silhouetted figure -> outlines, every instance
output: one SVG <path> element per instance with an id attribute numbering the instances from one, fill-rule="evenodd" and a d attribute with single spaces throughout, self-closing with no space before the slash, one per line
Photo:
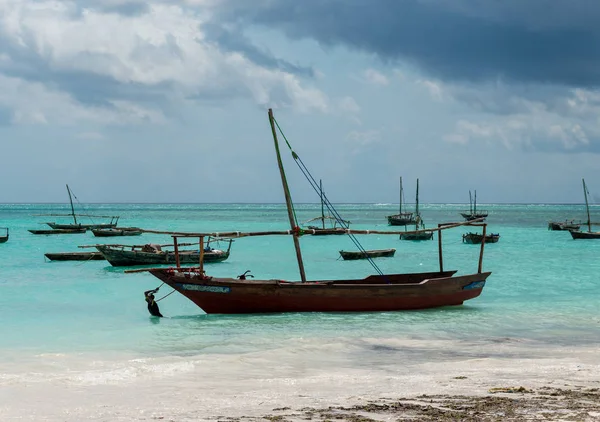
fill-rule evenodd
<path id="1" fill-rule="evenodd" d="M 242 280 L 246 280 L 247 276 L 248 277 L 254 278 L 254 276 L 250 274 L 249 274 L 251 270 L 246 270 L 244 273 L 238 276 L 238 279 Z"/>
<path id="2" fill-rule="evenodd" d="M 156 303 L 154 294 L 160 289 L 158 288 L 144 292 L 146 302 L 148 303 L 148 310 L 152 316 L 160 317 L 164 316 L 161 314 L 157 303 Z"/>

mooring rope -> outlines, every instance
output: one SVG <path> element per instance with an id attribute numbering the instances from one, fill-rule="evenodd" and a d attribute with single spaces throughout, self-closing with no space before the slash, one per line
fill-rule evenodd
<path id="1" fill-rule="evenodd" d="M 330 213 L 335 219 L 338 224 L 345 229 L 349 229 L 349 226 L 334 207 L 320 187 L 316 180 L 312 175 L 297 153 L 294 151 L 289 142 L 275 118 L 273 118 L 276 126 L 286 143 L 291 152 L 293 158 L 303 174 L 316 193 L 322 196 L 325 205 Z M 356 237 L 356 236 L 351 233 L 347 233 L 354 244 L 365 256 L 371 265 L 379 275 L 384 275 L 381 270 L 367 253 Z"/>

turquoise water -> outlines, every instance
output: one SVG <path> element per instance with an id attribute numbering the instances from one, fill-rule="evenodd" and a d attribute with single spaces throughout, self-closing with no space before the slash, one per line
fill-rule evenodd
<path id="1" fill-rule="evenodd" d="M 0 355 L 16 364 L 30 357 L 45 353 L 125 353 L 142 356 L 175 356 L 242 353 L 267 350 L 296 339 L 330 342 L 338 338 L 398 338 L 472 343 L 497 341 L 506 338 L 527 340 L 534 348 L 549 345 L 585 346 L 596 343 L 600 337 L 600 278 L 600 241 L 572 240 L 568 232 L 547 231 L 548 219 L 584 218 L 582 205 L 481 205 L 490 212 L 488 231 L 501 233 L 500 243 L 485 245 L 484 270 L 493 272 L 481 296 L 460 307 L 406 312 L 349 314 L 299 314 L 231 316 L 207 315 L 176 292 L 159 303 L 165 319 L 149 318 L 142 293 L 161 284 L 147 273 L 126 274 L 102 261 L 76 262 L 45 262 L 44 252 L 82 251 L 77 246 L 99 242 L 91 233 L 71 235 L 35 236 L 27 231 L 55 218 L 33 215 L 68 211 L 66 205 L 0 204 L 1 225 L 10 227 L 10 241 L 0 245 L 0 305 L 3 315 L 0 327 Z M 87 206 L 88 212 L 121 216 L 120 225 L 160 230 L 197 231 L 251 231 L 288 229 L 284 205 L 254 204 L 100 204 Z M 292 240 L 288 236 L 241 238 L 234 242 L 230 258 L 225 262 L 206 265 L 209 275 L 235 276 L 249 269 L 258 278 L 299 279 Z M 364 277 L 374 271 L 365 261 L 346 262 L 339 259 L 339 249 L 354 249 L 347 236 L 305 237 L 301 240 L 308 278 Z M 366 249 L 397 247 L 396 257 L 375 260 L 384 272 L 424 271 L 437 270 L 437 241 L 415 242 L 400 241 L 396 236 L 371 235 L 358 237 Z M 463 273 L 476 271 L 479 246 L 462 244 L 461 237 L 467 227 L 444 231 L 445 267 Z M 342 204 L 336 209 L 358 229 L 388 229 L 385 216 L 396 212 L 396 204 Z M 440 222 L 458 221 L 465 205 L 423 205 L 423 219 L 431 227 Z M 139 237 L 111 239 L 103 243 L 170 243 L 168 236 L 145 234 Z M 321 213 L 319 205 L 298 205 L 298 219 L 303 222 Z M 157 298 L 172 291 L 164 285 Z"/>

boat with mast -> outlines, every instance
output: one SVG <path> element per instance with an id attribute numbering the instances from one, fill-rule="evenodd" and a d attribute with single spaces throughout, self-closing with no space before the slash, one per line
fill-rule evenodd
<path id="1" fill-rule="evenodd" d="M 350 221 L 342 220 L 338 226 L 338 219 L 329 215 L 325 215 L 325 208 L 324 199 L 325 195 L 322 186 L 322 182 L 323 181 L 319 180 L 319 189 L 321 208 L 321 216 L 308 220 L 303 224 L 308 224 L 307 228 L 314 230 L 314 235 L 324 235 L 337 234 L 342 235 L 346 233 L 344 229 L 349 227 Z M 313 225 L 309 225 L 315 221 L 321 221 L 321 227 Z M 331 227 L 326 227 L 326 222 L 327 220 L 332 222 Z"/>
<path id="2" fill-rule="evenodd" d="M 425 226 L 419 211 L 419 179 L 417 179 L 416 192 L 415 218 L 414 220 L 415 228 L 415 232 L 407 232 L 399 235 L 401 240 L 412 240 L 414 241 L 429 240 L 433 239 L 433 231 L 425 231 Z M 422 230 L 418 230 L 421 228 Z"/>
<path id="3" fill-rule="evenodd" d="M 456 270 L 443 270 L 442 230 L 468 225 L 482 226 L 485 234 L 486 224 L 469 222 L 440 224 L 435 230 L 438 234 L 439 270 L 430 272 L 385 274 L 370 259 L 369 261 L 377 273 L 361 279 L 325 279 L 307 280 L 300 245 L 300 236 L 315 233 L 311 229 L 303 230 L 298 226 L 282 161 L 277 134 L 278 129 L 291 149 L 290 145 L 274 117 L 271 108 L 268 113 L 286 205 L 291 230 L 279 231 L 211 233 L 198 233 L 143 231 L 171 235 L 176 253 L 176 266 L 172 268 L 151 268 L 125 271 L 130 272 L 146 271 L 188 298 L 206 313 L 227 314 L 281 312 L 338 312 L 393 311 L 430 308 L 444 306 L 459 305 L 480 295 L 490 273 L 482 271 L 483 243 L 480 249 L 477 272 L 456 276 Z M 209 277 L 205 272 L 202 252 L 197 267 L 185 268 L 180 265 L 177 248 L 179 238 L 198 237 L 201 251 L 205 237 L 214 235 L 228 237 L 243 237 L 273 235 L 292 236 L 300 275 L 300 281 L 247 279 L 247 271 L 236 278 Z M 357 230 L 346 228 L 346 233 L 356 242 L 356 234 L 382 234 L 399 235 L 399 231 L 381 231 Z M 297 154 L 292 149 L 292 157 L 303 170 L 308 170 Z M 316 181 L 310 174 L 305 173 L 312 187 L 317 191 Z M 340 216 L 325 198 L 326 206 L 333 210 L 333 216 Z"/>
<path id="4" fill-rule="evenodd" d="M 72 217 L 74 223 L 63 223 L 49 222 L 45 223 L 53 229 L 67 230 L 80 229 L 85 229 L 112 228 L 116 227 L 120 216 L 109 216 L 85 214 L 76 214 L 73 203 L 73 194 L 68 184 L 66 186 L 69 197 L 71 212 L 70 214 L 45 214 L 45 216 L 49 216 Z M 88 223 L 90 224 L 82 223 L 76 219 L 78 216 L 82 216 L 90 218 L 95 217 L 99 218 L 110 219 L 109 223 Z"/>
<path id="5" fill-rule="evenodd" d="M 573 239 L 600 239 L 600 232 L 593 232 L 592 227 L 593 223 L 591 221 L 589 206 L 588 195 L 589 193 L 584 179 L 582 178 L 583 189 L 584 193 L 587 217 L 587 221 L 588 231 L 586 232 L 578 230 L 569 230 L 570 233 Z"/>
<path id="6" fill-rule="evenodd" d="M 488 212 L 484 210 L 477 211 L 477 194 L 475 189 L 474 194 L 474 200 L 469 190 L 470 204 L 470 208 L 468 213 L 466 212 L 460 214 L 466 221 L 479 220 L 484 219 L 488 217 Z"/>
<path id="7" fill-rule="evenodd" d="M 402 208 L 404 196 L 402 181 L 402 177 L 400 177 L 400 189 L 399 210 L 398 214 L 387 216 L 388 224 L 394 226 L 405 226 L 410 224 L 414 224 L 416 223 L 414 214 L 411 212 L 403 212 Z"/>

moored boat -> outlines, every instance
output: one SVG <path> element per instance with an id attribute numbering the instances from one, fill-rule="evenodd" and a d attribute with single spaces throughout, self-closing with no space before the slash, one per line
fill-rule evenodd
<path id="1" fill-rule="evenodd" d="M 402 211 L 403 200 L 404 198 L 403 188 L 402 181 L 402 177 L 400 177 L 400 191 L 399 208 L 399 212 L 396 214 L 388 216 L 387 217 L 388 224 L 394 226 L 405 226 L 411 224 L 416 224 L 414 213 L 410 212 Z"/>
<path id="2" fill-rule="evenodd" d="M 587 216 L 587 221 L 588 231 L 586 232 L 580 230 L 570 229 L 569 232 L 574 240 L 579 239 L 600 239 L 600 232 L 596 232 L 592 231 L 592 225 L 589 207 L 588 196 L 588 190 L 584 179 L 582 179 L 583 188 L 586 208 Z"/>
<path id="3" fill-rule="evenodd" d="M 304 233 L 298 226 L 284 172 L 277 139 L 276 122 L 270 109 L 269 116 L 291 229 L 290 231 L 246 233 L 232 232 L 218 235 L 230 237 L 244 237 L 264 235 L 291 235 L 294 243 L 300 276 L 300 281 L 289 281 L 280 279 L 260 280 L 248 280 L 245 273 L 237 278 L 224 278 L 207 276 L 204 270 L 202 256 L 198 267 L 186 268 L 179 265 L 172 268 L 152 268 L 132 271 L 147 271 L 185 296 L 207 313 L 233 314 L 275 312 L 352 312 L 409 310 L 458 305 L 480 295 L 491 272 L 482 272 L 483 247 L 481 246 L 477 272 L 463 275 L 456 275 L 456 271 L 447 271 L 443 269 L 442 248 L 442 230 L 464 225 L 482 226 L 485 234 L 485 223 L 458 223 L 439 225 L 437 229 L 430 229 L 438 233 L 439 271 L 415 273 L 385 274 L 369 260 L 378 273 L 364 278 L 328 280 L 324 279 L 306 280 L 299 239 Z M 204 237 L 215 235 L 214 233 L 161 233 L 173 235 L 175 246 L 180 237 L 198 237 L 201 251 Z M 345 230 L 348 235 L 361 234 L 401 234 L 397 231 Z M 299 161 L 298 155 L 292 151 L 293 158 Z"/>
<path id="4" fill-rule="evenodd" d="M 416 241 L 429 240 L 433 239 L 433 231 L 419 230 L 419 226 L 420 227 L 425 230 L 425 226 L 419 211 L 419 179 L 417 179 L 416 191 L 415 214 L 414 221 L 415 227 L 415 231 L 409 232 L 401 233 L 399 237 L 400 240 L 405 240 Z"/>
<path id="5" fill-rule="evenodd" d="M 116 228 L 97 228 L 91 229 L 92 233 L 97 237 L 106 237 L 127 236 L 137 236 L 142 234 L 142 230 L 138 228 L 132 227 L 120 227 Z"/>
<path id="6" fill-rule="evenodd" d="M 393 257 L 396 251 L 393 247 L 388 249 L 367 250 L 361 251 L 348 251 L 340 250 L 339 252 L 341 256 L 344 260 L 353 260 L 373 258 L 380 257 Z"/>
<path id="7" fill-rule="evenodd" d="M 166 265 L 172 265 L 177 263 L 177 258 L 181 264 L 196 264 L 200 262 L 201 253 L 199 249 L 187 250 L 178 250 L 178 259 L 175 251 L 161 249 L 165 245 L 149 244 L 143 245 L 95 245 L 96 248 L 112 266 Z M 231 242 L 226 250 L 215 249 L 209 246 L 203 249 L 202 254 L 205 262 L 220 262 L 228 259 L 230 254 Z"/>
<path id="8" fill-rule="evenodd" d="M 483 234 L 479 233 L 470 232 L 462 235 L 462 239 L 463 243 L 472 244 L 481 244 L 484 238 Z M 500 237 L 499 233 L 493 234 L 485 235 L 485 243 L 497 243 Z"/>
<path id="9" fill-rule="evenodd" d="M 52 261 L 78 261 L 101 260 L 105 260 L 104 256 L 99 252 L 61 252 L 57 253 L 46 253 L 44 254 L 46 258 Z"/>
<path id="10" fill-rule="evenodd" d="M 550 221 L 548 224 L 548 230 L 557 231 L 579 230 L 581 225 L 580 223 L 577 223 L 572 220 L 571 221 L 565 220 L 564 222 L 554 221 Z"/>
<path id="11" fill-rule="evenodd" d="M 38 230 L 34 229 L 29 229 L 28 231 L 33 234 L 38 235 L 43 235 L 66 234 L 77 234 L 86 233 L 87 230 L 84 228 L 75 228 L 71 229 L 42 229 Z"/>
<path id="12" fill-rule="evenodd" d="M 463 218 L 467 221 L 479 220 L 482 221 L 488 217 L 488 212 L 484 210 L 477 210 L 477 195 L 475 189 L 474 194 L 474 200 L 469 190 L 470 202 L 470 207 L 469 212 L 460 213 Z"/>

